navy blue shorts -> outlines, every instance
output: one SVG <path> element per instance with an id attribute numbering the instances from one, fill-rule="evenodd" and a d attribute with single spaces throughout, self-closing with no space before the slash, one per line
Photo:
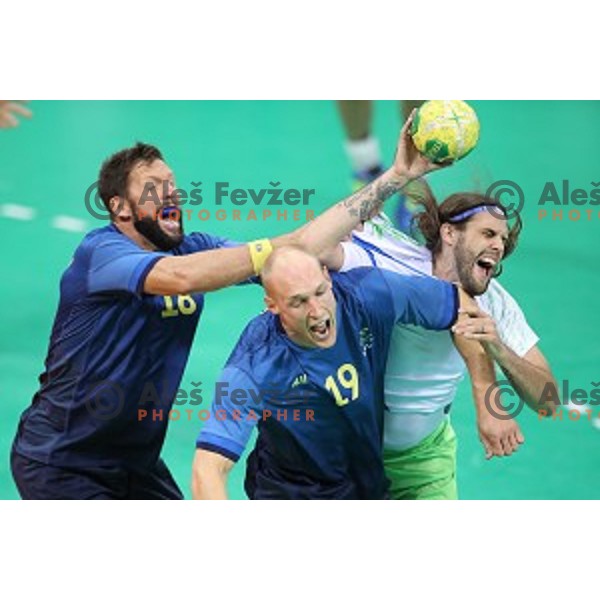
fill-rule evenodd
<path id="1" fill-rule="evenodd" d="M 108 499 L 179 500 L 183 499 L 182 493 L 164 462 L 160 459 L 153 469 L 143 474 L 135 474 L 118 467 L 88 468 L 80 470 L 60 468 L 49 465 L 24 457 L 13 450 L 11 454 L 11 466 L 13 477 L 20 495 L 22 499 Z"/>

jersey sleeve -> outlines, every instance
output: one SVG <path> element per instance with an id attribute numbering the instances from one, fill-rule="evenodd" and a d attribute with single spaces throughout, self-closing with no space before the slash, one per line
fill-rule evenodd
<path id="1" fill-rule="evenodd" d="M 411 276 L 401 275 L 384 270 L 376 269 L 374 274 L 379 273 L 391 295 L 395 322 L 420 326 L 427 329 L 442 330 L 450 328 L 456 320 L 459 306 L 458 289 L 451 283 L 427 276 Z M 377 302 L 377 297 L 371 301 Z"/>
<path id="2" fill-rule="evenodd" d="M 225 367 L 215 385 L 215 394 L 208 419 L 200 432 L 196 442 L 196 447 L 220 454 L 233 461 L 237 461 L 243 452 L 258 418 L 257 414 L 260 409 L 258 405 L 259 391 L 252 379 L 241 370 L 235 367 Z"/>
<path id="3" fill-rule="evenodd" d="M 516 301 L 505 289 L 498 285 L 498 295 L 501 302 L 494 302 L 490 308 L 490 312 L 495 321 L 500 338 L 511 350 L 520 357 L 522 357 L 539 342 L 539 338 L 529 325 L 522 310 Z"/>
<path id="4" fill-rule="evenodd" d="M 186 242 L 183 249 L 182 254 L 188 254 L 201 251 L 236 247 L 244 244 L 241 242 L 235 241 L 225 237 L 219 236 L 215 236 L 210 234 L 198 232 L 194 232 L 186 236 Z"/>
<path id="5" fill-rule="evenodd" d="M 342 246 L 344 254 L 343 264 L 339 270 L 341 272 L 345 272 L 355 268 L 375 266 L 375 260 L 372 253 L 361 246 L 353 242 L 342 242 Z"/>
<path id="6" fill-rule="evenodd" d="M 136 294 L 142 293 L 146 277 L 152 268 L 159 260 L 167 255 L 163 253 L 145 251 L 127 240 L 115 238 L 102 241 L 92 249 L 87 281 L 88 291 L 92 293 L 114 291 L 121 291 Z"/>

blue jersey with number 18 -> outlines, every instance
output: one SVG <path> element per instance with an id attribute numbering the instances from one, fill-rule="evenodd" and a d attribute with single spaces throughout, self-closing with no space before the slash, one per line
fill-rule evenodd
<path id="1" fill-rule="evenodd" d="M 61 279 L 59 305 L 51 335 L 44 373 L 40 377 L 40 387 L 21 420 L 14 449 L 25 457 L 58 467 L 115 466 L 141 471 L 154 466 L 159 456 L 168 424 L 168 413 L 180 384 L 204 301 L 203 293 L 180 296 L 159 296 L 144 294 L 145 278 L 156 262 L 169 255 L 178 255 L 238 245 L 226 239 L 199 233 L 187 234 L 179 246 L 170 252 L 145 251 L 112 225 L 89 232 L 76 250 L 72 261 Z M 147 409 L 145 418 L 140 411 Z"/>
<path id="2" fill-rule="evenodd" d="M 455 321 L 458 307 L 456 287 L 430 277 L 408 277 L 372 268 L 359 268 L 348 273 L 332 275 L 333 289 L 337 302 L 337 341 L 331 348 L 302 348 L 287 338 L 276 315 L 266 313 L 254 319 L 243 332 L 217 383 L 211 413 L 197 440 L 197 447 L 218 453 L 234 461 L 240 458 L 254 426 L 258 426 L 258 439 L 248 461 L 245 487 L 249 498 L 336 498 L 341 499 L 384 498 L 388 489 L 382 463 L 383 399 L 383 380 L 388 349 L 393 326 L 400 321 L 434 329 L 446 329 Z"/>

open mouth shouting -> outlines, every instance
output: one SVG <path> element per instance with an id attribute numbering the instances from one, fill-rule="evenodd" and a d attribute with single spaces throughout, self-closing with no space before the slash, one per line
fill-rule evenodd
<path id="1" fill-rule="evenodd" d="M 309 318 L 307 329 L 312 340 L 317 346 L 326 347 L 332 346 L 335 342 L 335 323 L 331 315 L 326 316 L 317 320 Z"/>
<path id="2" fill-rule="evenodd" d="M 181 231 L 180 219 L 181 215 L 180 209 L 174 206 L 169 206 L 162 208 L 159 214 L 158 219 L 161 229 L 171 235 L 178 235 Z"/>
<path id="3" fill-rule="evenodd" d="M 481 256 L 475 261 L 474 268 L 474 272 L 475 276 L 479 281 L 486 282 L 491 278 L 494 273 L 495 269 L 497 265 L 497 259 L 489 256 Z"/>

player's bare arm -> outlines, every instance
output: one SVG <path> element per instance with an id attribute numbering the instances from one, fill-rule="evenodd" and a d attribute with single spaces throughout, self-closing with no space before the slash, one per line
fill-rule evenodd
<path id="1" fill-rule="evenodd" d="M 485 450 L 486 458 L 509 456 L 525 441 L 522 433 L 516 421 L 510 418 L 501 419 L 489 412 L 485 400 L 490 390 L 496 383 L 495 371 L 493 361 L 480 342 L 460 335 L 454 335 L 453 340 L 467 367 L 471 381 L 472 393 L 476 410 L 478 434 Z M 479 310 L 473 299 L 461 289 L 459 295 L 461 302 L 461 312 L 454 330 L 462 323 L 469 320 L 469 311 Z M 500 411 L 500 406 L 494 409 Z"/>
<path id="2" fill-rule="evenodd" d="M 553 386 L 556 390 L 556 381 L 552 374 L 549 364 L 537 346 L 530 349 L 524 356 L 520 357 L 503 343 L 499 336 L 494 319 L 478 307 L 473 307 L 468 312 L 469 319 L 463 321 L 455 327 L 454 333 L 480 342 L 489 356 L 496 361 L 519 395 L 532 410 L 544 412 L 540 414 L 553 415 L 556 409 L 556 404 L 549 399 L 556 394 L 547 394 L 548 386 Z"/>
<path id="3" fill-rule="evenodd" d="M 412 120 L 412 115 L 402 129 L 393 166 L 373 182 L 332 207 L 308 224 L 291 233 L 273 239 L 264 244 L 274 248 L 292 244 L 298 245 L 318 256 L 329 252 L 358 225 L 378 213 L 387 199 L 400 190 L 409 182 L 430 172 L 442 168 L 439 164 L 433 163 L 418 153 L 408 131 Z M 212 291 L 241 281 L 257 273 L 256 263 L 253 259 L 251 245 L 236 248 L 222 249 L 176 257 L 167 257 L 157 262 L 146 278 L 144 289 L 145 293 L 167 295 Z"/>
<path id="4" fill-rule="evenodd" d="M 201 449 L 197 449 L 195 455 L 193 466 L 192 479 L 192 487 L 193 499 L 202 500 L 209 500 L 228 499 L 226 486 L 228 475 L 234 464 L 232 461 L 217 453 Z"/>

